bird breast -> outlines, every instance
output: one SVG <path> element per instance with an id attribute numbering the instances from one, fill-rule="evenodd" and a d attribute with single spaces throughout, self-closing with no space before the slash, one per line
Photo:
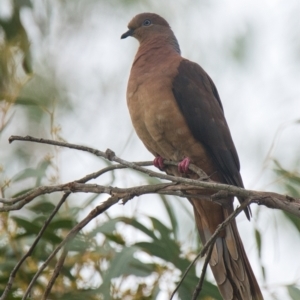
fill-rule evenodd
<path id="1" fill-rule="evenodd" d="M 177 71 L 178 66 L 173 64 L 171 69 L 170 64 L 166 64 L 170 67 L 152 72 L 151 68 L 143 68 L 147 72 L 140 72 L 139 76 L 135 73 L 139 66 L 134 66 L 132 70 L 128 85 L 127 94 L 127 102 L 133 125 L 138 135 L 150 152 L 154 154 L 170 160 L 179 161 L 188 156 L 190 157 L 192 161 L 197 159 L 196 157 L 203 157 L 205 150 L 195 139 L 191 133 L 185 120 L 177 104 L 172 91 L 172 81 Z M 195 153 L 195 158 L 191 157 L 191 153 Z M 161 77 L 156 75 L 161 73 Z"/>

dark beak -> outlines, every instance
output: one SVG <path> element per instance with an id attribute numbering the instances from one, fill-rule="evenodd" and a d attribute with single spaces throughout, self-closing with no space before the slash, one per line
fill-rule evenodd
<path id="1" fill-rule="evenodd" d="M 133 29 L 129 29 L 128 31 L 121 35 L 121 39 L 124 39 L 128 37 L 128 36 L 132 36 L 134 32 L 134 30 Z"/>

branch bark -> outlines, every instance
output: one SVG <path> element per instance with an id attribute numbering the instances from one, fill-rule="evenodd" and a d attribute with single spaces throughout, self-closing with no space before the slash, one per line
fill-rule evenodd
<path id="1" fill-rule="evenodd" d="M 118 164 L 101 170 L 93 174 L 86 177 L 91 178 L 95 178 L 100 176 L 110 170 L 128 168 L 141 172 L 149 176 L 172 182 L 174 184 L 166 184 L 139 186 L 128 188 L 109 187 L 93 184 L 81 184 L 86 181 L 76 181 L 65 184 L 54 186 L 45 186 L 34 189 L 25 194 L 15 198 L 7 199 L 0 198 L 0 203 L 4 204 L 0 211 L 7 211 L 19 209 L 37 197 L 41 195 L 60 191 L 74 193 L 78 192 L 105 193 L 118 196 L 121 198 L 125 195 L 139 196 L 143 194 L 156 193 L 162 194 L 177 195 L 183 197 L 188 195 L 184 192 L 190 189 L 199 189 L 203 188 L 213 190 L 217 192 L 211 199 L 217 202 L 219 198 L 224 198 L 224 192 L 228 196 L 240 196 L 244 198 L 251 198 L 249 204 L 254 203 L 265 206 L 269 208 L 278 209 L 288 212 L 300 218 L 300 200 L 293 197 L 272 192 L 255 191 L 224 184 L 213 182 L 209 178 L 201 169 L 196 166 L 191 164 L 190 169 L 200 175 L 199 180 L 172 176 L 150 170 L 144 167 L 152 164 L 152 162 L 130 162 L 117 157 L 114 152 L 109 149 L 104 152 L 93 148 L 67 143 L 44 139 L 40 139 L 28 136 L 24 137 L 16 136 L 12 136 L 9 140 L 10 143 L 17 140 L 24 141 L 48 144 L 84 151 L 113 162 L 117 162 Z M 178 163 L 164 160 L 164 165 L 176 165 Z"/>
<path id="2" fill-rule="evenodd" d="M 52 259 L 58 252 L 61 248 L 67 249 L 69 242 L 73 240 L 77 233 L 93 219 L 120 201 L 124 204 L 133 198 L 146 194 L 152 194 L 175 195 L 182 197 L 189 197 L 189 190 L 193 190 L 193 198 L 198 197 L 194 193 L 195 190 L 199 190 L 199 198 L 201 195 L 201 190 L 206 189 L 212 190 L 216 192 L 208 201 L 214 201 L 221 205 L 225 205 L 218 200 L 228 196 L 240 196 L 246 199 L 222 224 L 220 224 L 216 231 L 204 246 L 199 254 L 191 265 L 200 257 L 204 256 L 208 252 L 205 262 L 200 281 L 194 293 L 195 300 L 202 287 L 203 280 L 211 249 L 219 232 L 233 220 L 248 205 L 254 203 L 275 209 L 279 209 L 300 217 L 300 200 L 289 196 L 270 192 L 248 190 L 234 186 L 213 182 L 201 169 L 194 165 L 190 165 L 190 170 L 199 175 L 198 180 L 173 176 L 154 171 L 144 167 L 152 166 L 152 162 L 130 162 L 117 157 L 114 152 L 109 149 L 104 152 L 99 150 L 84 146 L 51 140 L 34 138 L 29 136 L 24 137 L 18 136 L 12 136 L 9 140 L 10 144 L 14 141 L 23 141 L 48 144 L 88 152 L 96 156 L 114 163 L 110 166 L 104 168 L 94 173 L 89 174 L 78 180 L 59 185 L 45 186 L 41 186 L 33 189 L 19 196 L 11 198 L 0 198 L 1 207 L 0 212 L 7 212 L 20 209 L 40 196 L 57 192 L 63 192 L 64 194 L 60 201 L 48 219 L 30 248 L 11 272 L 8 282 L 0 300 L 5 300 L 11 288 L 17 272 L 22 264 L 31 254 L 46 228 L 65 200 L 72 193 L 82 192 L 87 193 L 108 194 L 109 198 L 90 212 L 87 216 L 70 231 L 65 238 L 55 249 L 41 266 L 31 281 L 22 299 L 25 300 L 28 296 L 37 279 Z M 158 178 L 167 182 L 122 188 L 95 184 L 87 184 L 89 180 L 97 178 L 108 172 L 118 169 L 125 169 L 127 168 L 132 169 L 152 177 Z M 45 299 L 50 292 L 59 273 L 68 250 L 65 250 L 57 264 L 55 271 L 48 285 L 43 297 Z M 176 165 L 178 163 L 164 160 L 165 165 Z M 182 280 L 172 294 L 171 299 L 175 294 Z M 183 276 L 182 281 L 189 269 L 189 267 Z"/>

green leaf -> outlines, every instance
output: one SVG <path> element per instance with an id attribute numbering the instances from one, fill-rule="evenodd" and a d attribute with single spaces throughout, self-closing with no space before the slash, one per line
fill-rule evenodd
<path id="1" fill-rule="evenodd" d="M 261 258 L 261 244 L 262 244 L 261 240 L 261 236 L 260 232 L 256 229 L 255 230 L 255 237 L 258 250 L 259 258 Z"/>
<path id="2" fill-rule="evenodd" d="M 180 299 L 191 299 L 192 297 L 193 292 L 195 289 L 198 283 L 199 279 L 197 275 L 196 274 L 195 264 L 194 264 L 185 278 L 181 286 L 178 291 L 178 293 L 180 297 Z M 208 296 L 212 297 L 217 300 L 222 300 L 222 297 L 221 297 L 217 287 L 211 283 L 205 280 L 204 280 L 202 288 L 199 299 L 207 299 L 207 295 Z M 179 257 L 178 258 L 174 263 L 175 267 L 177 267 L 181 272 L 181 274 L 183 274 L 191 263 L 188 259 Z"/>
<path id="3" fill-rule="evenodd" d="M 295 186 L 296 185 L 289 184 L 291 183 L 286 182 L 284 185 L 284 186 L 286 190 L 287 194 L 293 197 L 299 197 L 300 193 L 299 190 L 300 186 L 299 184 Z"/>
<path id="4" fill-rule="evenodd" d="M 22 195 L 32 190 L 32 188 L 28 188 L 30 189 L 25 189 L 15 194 L 14 193 L 12 197 L 14 198 Z"/>
<path id="5" fill-rule="evenodd" d="M 150 218 L 151 220 L 154 228 L 160 233 L 160 240 L 165 240 L 165 239 L 169 240 L 170 238 L 171 230 L 166 226 L 159 220 L 157 218 L 151 217 Z"/>
<path id="6" fill-rule="evenodd" d="M 198 283 L 198 279 L 195 273 L 195 265 L 193 265 L 189 272 L 180 286 L 178 290 L 178 292 L 180 299 L 191 299 L 192 297 L 193 292 L 196 287 L 197 283 Z M 188 265 L 187 264 L 185 268 L 181 270 L 183 275 L 183 273 L 184 273 Z"/>
<path id="7" fill-rule="evenodd" d="M 105 234 L 106 238 L 107 238 L 111 241 L 112 241 L 123 246 L 124 244 L 125 246 L 125 242 L 126 242 L 120 234 L 116 233 L 112 234 L 107 233 Z"/>
<path id="8" fill-rule="evenodd" d="M 35 169 L 31 168 L 27 168 L 23 170 L 13 177 L 12 180 L 13 182 L 17 182 L 26 179 L 31 178 L 35 178 L 36 180 L 36 186 L 40 186 L 41 185 L 41 181 L 45 176 L 46 171 L 49 166 L 51 165 L 51 161 L 47 160 L 42 160 Z"/>
<path id="9" fill-rule="evenodd" d="M 110 243 L 106 242 L 104 244 L 100 245 L 93 245 L 93 251 L 90 252 L 96 252 L 99 256 L 108 258 L 109 260 L 116 255 L 116 247 L 112 246 Z"/>
<path id="10" fill-rule="evenodd" d="M 156 256 L 165 260 L 168 261 L 170 257 L 168 252 L 160 243 L 160 242 L 155 241 L 153 242 L 139 242 L 134 244 L 134 246 L 138 247 L 143 250 L 147 253 L 151 255 Z"/>
<path id="11" fill-rule="evenodd" d="M 15 267 L 16 261 L 17 260 L 11 259 L 7 260 L 6 260 L 0 263 L 1 272 L 11 272 L 11 270 Z M 5 281 L 6 283 L 8 279 L 6 275 L 6 279 Z"/>
<path id="12" fill-rule="evenodd" d="M 293 285 L 288 285 L 287 288 L 288 292 L 290 296 L 293 300 L 299 300 L 300 298 L 300 289 L 297 287 Z"/>
<path id="13" fill-rule="evenodd" d="M 283 168 L 277 160 L 274 160 L 275 166 L 276 166 L 275 171 L 278 175 L 283 177 L 288 183 L 297 185 L 298 187 L 300 184 L 300 174 L 296 172 L 292 172 L 287 170 Z"/>
<path id="14" fill-rule="evenodd" d="M 73 219 L 64 218 L 60 218 L 52 221 L 48 226 L 48 230 L 53 231 L 60 229 L 72 229 L 75 225 L 75 223 Z"/>
<path id="15" fill-rule="evenodd" d="M 94 237 L 97 233 L 108 234 L 112 234 L 114 231 L 118 222 L 120 222 L 120 218 L 117 218 L 106 221 L 103 225 L 99 226 L 92 231 L 91 232 L 89 235 L 90 237 Z"/>
<path id="16" fill-rule="evenodd" d="M 41 227 L 37 225 L 33 222 L 31 222 L 25 219 L 15 216 L 13 216 L 12 219 L 16 222 L 18 226 L 25 229 L 27 233 L 35 234 L 39 232 L 40 228 Z"/>
<path id="17" fill-rule="evenodd" d="M 34 179 L 37 175 L 37 173 L 36 169 L 31 168 L 27 168 L 23 170 L 13 177 L 12 180 L 13 182 L 17 182 L 22 180 L 24 179 L 31 178 L 33 177 Z"/>
<path id="18" fill-rule="evenodd" d="M 161 240 L 156 240 L 152 242 L 139 242 L 135 244 L 135 245 L 151 255 L 156 256 L 168 262 L 170 262 L 176 265 L 176 262 L 178 262 L 180 254 L 180 250 L 178 246 L 175 242 L 170 240 L 162 242 Z"/>
<path id="19" fill-rule="evenodd" d="M 26 233 L 18 234 L 16 235 L 16 239 L 18 239 L 33 235 L 36 236 L 39 232 L 41 228 L 40 224 L 36 225 L 35 220 L 33 221 L 29 221 L 25 219 L 18 217 L 15 216 L 11 218 L 16 222 L 18 226 L 24 229 L 25 229 Z M 60 238 L 56 235 L 48 231 L 47 231 L 43 233 L 42 239 L 49 241 L 51 244 L 56 243 L 60 243 L 62 239 Z"/>
<path id="20" fill-rule="evenodd" d="M 285 212 L 284 213 L 284 214 L 287 218 L 296 228 L 300 233 L 300 218 L 297 217 L 289 213 Z"/>
<path id="21" fill-rule="evenodd" d="M 149 229 L 135 219 L 134 218 L 118 217 L 117 218 L 111 219 L 107 221 L 103 224 L 92 231 L 89 235 L 91 237 L 95 236 L 98 233 L 102 233 L 106 235 L 112 234 L 116 228 L 116 224 L 120 222 L 122 222 L 135 228 L 146 234 L 148 236 L 152 238 L 157 240 L 157 238 L 154 233 L 154 232 Z"/>
<path id="22" fill-rule="evenodd" d="M 38 106 L 39 104 L 38 100 L 35 100 L 37 99 L 27 97 L 19 96 L 16 100 L 15 104 L 22 105 L 27 105 Z"/>
<path id="23" fill-rule="evenodd" d="M 131 218 L 126 218 L 124 217 L 119 219 L 128 225 L 130 225 L 137 229 L 141 231 L 150 237 L 155 240 L 157 240 L 157 238 L 153 231 L 152 231 L 136 220 L 137 219 Z"/>
<path id="24" fill-rule="evenodd" d="M 185 211 L 185 213 L 191 218 L 189 219 L 194 219 L 194 215 L 192 211 L 193 210 L 188 209 L 188 206 L 184 203 L 189 203 L 186 201 L 181 201 L 185 199 L 182 199 L 180 198 L 177 203 L 182 207 L 183 211 Z"/>
<path id="25" fill-rule="evenodd" d="M 177 238 L 178 228 L 178 224 L 175 212 L 172 206 L 169 202 L 165 196 L 161 196 L 161 199 L 164 205 L 170 220 L 172 227 L 173 233 L 176 240 Z"/>
<path id="26" fill-rule="evenodd" d="M 116 255 L 112 261 L 109 269 L 106 275 L 105 274 L 105 278 L 109 277 L 110 279 L 113 278 L 119 277 L 121 275 L 130 275 L 130 272 L 128 272 L 128 267 L 133 258 L 133 254 L 139 249 L 137 247 L 131 246 L 133 247 L 128 247 L 124 248 L 121 252 L 116 254 Z"/>
<path id="27" fill-rule="evenodd" d="M 153 273 L 155 269 L 155 265 L 153 264 L 148 263 L 144 263 L 137 259 L 133 258 L 132 259 L 129 264 L 128 269 L 129 274 L 134 275 L 140 277 L 146 277 L 152 274 Z"/>
<path id="28" fill-rule="evenodd" d="M 139 249 L 136 247 L 133 246 L 124 248 L 120 253 L 117 253 L 111 262 L 111 264 L 107 271 L 103 277 L 103 282 L 99 290 L 102 294 L 105 299 L 110 299 L 110 284 L 112 279 L 122 276 L 134 275 L 138 276 L 142 276 L 144 277 L 150 275 L 153 269 L 154 268 L 150 265 L 143 264 L 133 257 L 134 253 Z"/>
<path id="29" fill-rule="evenodd" d="M 51 164 L 51 161 L 49 160 L 42 160 L 38 165 L 36 171 L 37 171 L 36 182 L 36 187 L 37 187 L 41 186 L 41 182 L 44 177 L 45 177 L 46 173 L 46 171 Z"/>
<path id="30" fill-rule="evenodd" d="M 32 7 L 32 4 L 30 0 L 14 0 L 14 4 L 17 8 L 26 7 L 24 6 L 28 7 Z"/>
<path id="31" fill-rule="evenodd" d="M 36 213 L 39 213 L 48 214 L 53 211 L 53 210 L 55 207 L 56 206 L 52 203 L 48 201 L 40 201 L 42 202 L 34 203 L 34 204 L 27 207 L 27 208 Z"/>
<path id="32" fill-rule="evenodd" d="M 218 289 L 216 285 L 214 285 L 211 283 L 205 280 L 204 281 L 202 289 L 203 293 L 202 296 L 204 296 L 206 295 L 211 297 L 215 299 L 216 300 L 222 300 L 222 298 Z M 206 300 L 206 297 L 202 297 L 205 298 Z"/>
<path id="33" fill-rule="evenodd" d="M 77 234 L 75 238 L 68 244 L 68 249 L 69 251 L 73 251 L 78 252 L 87 251 L 87 249 L 90 245 L 87 239 L 84 235 L 79 233 L 80 234 Z"/>
<path id="34" fill-rule="evenodd" d="M 73 299 L 71 300 L 94 299 L 99 299 L 99 293 L 98 289 L 78 289 L 78 290 L 70 292 L 67 292 L 63 294 L 59 295 L 53 295 L 53 298 L 51 297 L 48 299 L 57 299 L 64 300 L 68 300 Z"/>
<path id="35" fill-rule="evenodd" d="M 193 267 L 190 271 L 188 275 L 186 277 L 178 290 L 178 294 L 180 298 L 180 299 L 184 300 L 185 299 L 191 299 L 195 289 L 199 281 L 199 279 L 195 274 L 195 268 Z M 211 297 L 216 300 L 222 300 L 222 298 L 217 287 L 211 283 L 204 279 L 203 284 L 198 299 L 207 299 L 207 297 Z"/>

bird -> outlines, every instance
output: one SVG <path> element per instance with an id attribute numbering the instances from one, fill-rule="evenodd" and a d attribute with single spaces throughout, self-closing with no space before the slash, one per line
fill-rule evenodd
<path id="1" fill-rule="evenodd" d="M 240 170 L 240 164 L 237 152 L 225 117 L 222 103 L 216 87 L 212 80 L 200 65 L 182 57 L 179 44 L 168 22 L 158 14 L 152 13 L 139 13 L 129 22 L 128 29 L 120 38 L 134 37 L 139 43 L 139 48 L 134 58 L 129 77 L 126 96 L 127 103 L 133 126 L 138 136 L 145 146 L 154 156 L 154 165 L 172 175 L 196 179 L 200 177 L 189 170 L 189 165 L 193 164 L 202 169 L 213 181 L 232 185 L 244 188 Z M 213 247 L 209 263 L 220 292 L 224 300 L 261 300 L 263 297 L 243 246 L 235 220 L 233 220 L 218 236 Z M 224 196 L 226 205 L 221 205 L 210 201 L 213 191 L 204 189 L 193 199 L 192 194 L 188 198 L 193 207 L 196 224 L 203 246 L 217 228 L 233 211 L 233 196 Z M 177 167 L 164 165 L 164 160 L 179 162 Z M 248 206 L 245 210 L 246 217 L 250 220 L 251 212 Z M 240 202 L 245 200 L 240 198 Z"/>

